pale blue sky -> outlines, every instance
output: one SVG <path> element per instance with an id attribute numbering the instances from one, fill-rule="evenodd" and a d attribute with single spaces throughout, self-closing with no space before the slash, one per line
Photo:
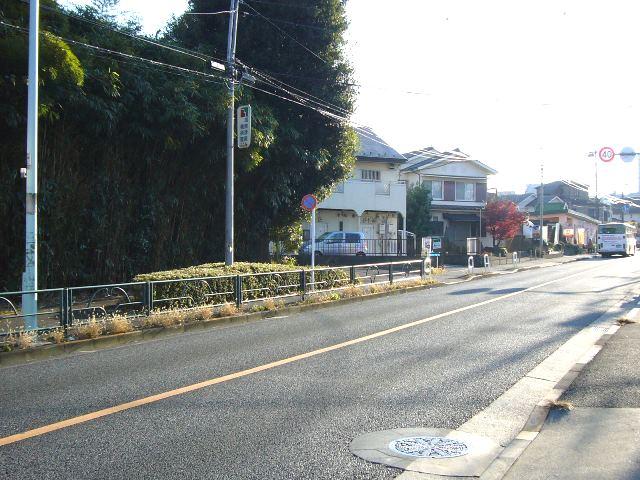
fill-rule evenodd
<path id="1" fill-rule="evenodd" d="M 510 0 L 395 0 L 349 0 L 347 8 L 350 20 L 348 53 L 355 68 L 357 80 L 362 86 L 354 120 L 372 127 L 389 143 L 402 152 L 431 145 L 441 150 L 458 147 L 499 171 L 489 182 L 501 190 L 523 190 L 526 184 L 540 182 L 540 164 L 544 160 L 545 180 L 568 178 L 594 185 L 594 162 L 585 153 L 603 146 L 640 148 L 637 137 L 640 100 L 635 55 L 639 6 L 629 1 L 540 0 L 532 3 Z M 138 15 L 148 33 L 156 32 L 174 14 L 180 14 L 186 7 L 186 0 L 121 0 L 121 9 Z M 638 192 L 639 171 L 638 160 L 626 165 L 617 158 L 610 164 L 599 163 L 600 192 Z"/>

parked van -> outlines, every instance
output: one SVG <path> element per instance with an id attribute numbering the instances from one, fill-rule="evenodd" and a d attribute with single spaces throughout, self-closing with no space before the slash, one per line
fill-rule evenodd
<path id="1" fill-rule="evenodd" d="M 366 255 L 368 250 L 365 239 L 364 233 L 360 232 L 326 232 L 316 239 L 315 251 L 316 255 L 355 255 L 362 256 Z M 309 255 L 311 254 L 311 242 L 309 241 L 303 244 L 302 253 Z"/>

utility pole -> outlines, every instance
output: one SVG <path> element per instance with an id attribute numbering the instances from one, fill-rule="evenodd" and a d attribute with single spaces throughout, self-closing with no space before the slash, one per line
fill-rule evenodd
<path id="1" fill-rule="evenodd" d="M 543 172 L 543 163 L 541 163 L 541 173 L 540 196 L 540 257 L 543 258 L 543 249 L 544 245 L 543 238 L 543 220 L 544 214 L 543 209 L 544 211 L 544 195 Z"/>
<path id="2" fill-rule="evenodd" d="M 229 100 L 228 99 L 227 143 L 226 186 L 225 223 L 225 265 L 229 266 L 234 263 L 234 128 L 235 62 L 235 56 L 239 0 L 230 0 L 230 11 L 228 35 L 227 60 Z"/>
<path id="3" fill-rule="evenodd" d="M 598 162 L 597 151 L 591 151 L 593 152 L 588 152 L 587 157 L 594 157 L 595 186 L 595 192 L 596 214 L 596 219 L 600 222 L 599 198 L 598 195 Z"/>
<path id="4" fill-rule="evenodd" d="M 30 0 L 29 38 L 29 49 L 27 127 L 26 150 L 26 194 L 25 243 L 25 270 L 22 277 L 22 290 L 28 293 L 22 295 L 22 312 L 24 316 L 25 329 L 34 329 L 38 327 L 37 314 L 37 295 L 34 291 L 38 289 L 37 268 L 38 259 L 37 238 L 38 233 L 37 218 L 37 207 L 38 129 L 38 88 L 39 80 L 38 76 L 39 28 L 39 0 Z"/>

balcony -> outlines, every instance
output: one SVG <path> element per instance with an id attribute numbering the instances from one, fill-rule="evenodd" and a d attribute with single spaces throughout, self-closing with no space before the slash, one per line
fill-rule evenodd
<path id="1" fill-rule="evenodd" d="M 399 212 L 406 217 L 406 184 L 402 182 L 378 182 L 354 180 L 350 180 L 343 183 L 335 185 L 331 196 L 319 204 L 319 208 L 342 210 L 352 210 L 361 215 L 365 211 Z"/>

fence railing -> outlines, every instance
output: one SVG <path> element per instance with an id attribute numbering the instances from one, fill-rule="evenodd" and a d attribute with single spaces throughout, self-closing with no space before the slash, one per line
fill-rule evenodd
<path id="1" fill-rule="evenodd" d="M 27 291 L 0 292 L 0 335 L 27 330 L 27 326 L 35 315 L 37 328 L 31 330 L 47 330 L 70 327 L 96 318 L 100 319 L 120 315 L 131 317 L 147 316 L 164 309 L 190 309 L 204 307 L 219 307 L 225 304 L 245 305 L 270 299 L 304 298 L 308 295 L 342 289 L 355 285 L 390 283 L 417 278 L 423 279 L 430 273 L 424 260 L 409 260 L 386 263 L 376 263 L 338 267 L 321 267 L 314 269 L 296 269 L 274 272 L 122 283 Z M 22 297 L 26 294 L 38 294 L 38 311 L 34 314 L 28 314 L 22 311 Z"/>

